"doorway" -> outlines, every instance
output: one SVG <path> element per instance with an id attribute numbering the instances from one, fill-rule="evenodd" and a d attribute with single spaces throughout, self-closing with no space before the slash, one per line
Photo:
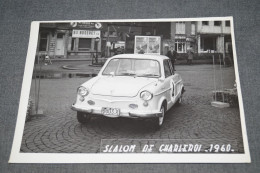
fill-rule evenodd
<path id="1" fill-rule="evenodd" d="M 64 56 L 64 45 L 65 47 L 64 42 L 64 34 L 62 33 L 58 33 L 57 36 L 56 44 L 55 55 L 58 56 Z"/>

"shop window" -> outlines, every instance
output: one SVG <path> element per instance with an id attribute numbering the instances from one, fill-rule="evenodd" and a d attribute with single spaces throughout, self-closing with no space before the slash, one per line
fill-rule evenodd
<path id="1" fill-rule="evenodd" d="M 175 42 L 175 50 L 179 53 L 185 53 L 186 51 L 186 39 L 176 39 Z"/>
<path id="2" fill-rule="evenodd" d="M 209 25 L 209 22 L 207 21 L 202 21 L 202 25 Z"/>
<path id="3" fill-rule="evenodd" d="M 225 21 L 225 25 L 226 27 L 230 27 L 230 21 Z"/>
<path id="4" fill-rule="evenodd" d="M 214 26 L 221 26 L 221 21 L 214 21 Z"/>
<path id="5" fill-rule="evenodd" d="M 47 51 L 47 47 L 48 37 L 48 33 L 41 33 L 40 36 L 39 51 Z"/>
<path id="6" fill-rule="evenodd" d="M 211 52 L 212 51 L 216 51 L 216 37 L 204 37 L 206 38 L 202 38 L 201 41 L 201 48 L 205 51 Z"/>
<path id="7" fill-rule="evenodd" d="M 176 34 L 185 34 L 185 23 L 183 22 L 177 22 L 176 25 Z"/>
<path id="8" fill-rule="evenodd" d="M 79 45 L 78 46 L 79 50 L 84 50 L 91 49 L 91 39 L 89 38 L 79 38 Z"/>

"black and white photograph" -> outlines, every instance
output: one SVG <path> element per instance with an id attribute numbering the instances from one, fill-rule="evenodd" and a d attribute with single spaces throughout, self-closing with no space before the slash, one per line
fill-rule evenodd
<path id="1" fill-rule="evenodd" d="M 233 23 L 233 17 L 210 17 L 208 18 L 156 19 L 69 21 L 46 21 L 32 22 L 31 30 L 20 101 L 14 141 L 9 163 L 249 163 L 250 159 L 240 83 L 238 71 Z"/>

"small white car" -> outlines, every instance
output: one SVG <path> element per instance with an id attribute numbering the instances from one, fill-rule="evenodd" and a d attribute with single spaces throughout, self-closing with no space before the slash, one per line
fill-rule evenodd
<path id="1" fill-rule="evenodd" d="M 180 75 L 174 72 L 169 57 L 158 55 L 136 54 L 121 54 L 109 58 L 104 65 L 97 76 L 84 83 L 78 88 L 76 101 L 72 106 L 72 110 L 77 111 L 77 118 L 80 123 L 88 123 L 92 116 L 101 115 L 113 118 L 119 117 L 134 118 L 154 118 L 156 127 L 161 127 L 163 123 L 165 114 L 175 103 L 180 103 L 182 100 L 182 95 L 184 92 L 184 88 L 183 81 Z"/>

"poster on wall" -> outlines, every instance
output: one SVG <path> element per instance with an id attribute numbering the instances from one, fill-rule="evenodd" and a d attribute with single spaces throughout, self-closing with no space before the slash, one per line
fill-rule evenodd
<path id="1" fill-rule="evenodd" d="M 148 44 L 148 37 L 144 36 L 136 36 L 135 39 L 135 46 L 134 53 L 137 54 L 144 54 L 148 52 L 147 50 Z"/>
<path id="2" fill-rule="evenodd" d="M 155 37 L 151 36 L 147 38 L 149 39 L 148 43 L 148 53 L 151 54 L 160 54 L 160 49 L 161 45 L 160 47 L 161 41 L 161 37 Z"/>
<path id="3" fill-rule="evenodd" d="M 157 36 L 135 36 L 135 46 L 134 53 L 137 54 L 160 54 L 161 37 Z"/>
<path id="4" fill-rule="evenodd" d="M 92 66 L 90 58 L 79 54 L 83 52 L 77 49 L 68 57 L 68 61 L 57 61 L 52 58 L 38 59 L 38 63 L 34 63 L 38 55 L 44 52 L 38 48 L 45 48 L 46 57 L 50 53 L 47 47 L 57 40 L 45 41 L 66 22 L 68 27 L 63 29 L 70 33 L 76 30 L 68 24 L 78 21 L 36 21 L 31 24 L 31 29 L 29 45 L 24 74 L 16 126 L 12 149 L 9 162 L 14 163 L 247 163 L 251 162 L 248 143 L 240 80 L 235 43 L 233 17 L 215 17 L 213 18 L 157 19 L 112 20 L 84 21 L 102 24 L 101 32 L 74 32 L 79 36 L 98 35 L 105 32 L 108 25 L 113 25 L 119 33 L 125 30 L 119 27 L 122 21 L 128 28 L 137 27 L 150 27 L 157 26 L 156 31 L 165 30 L 165 26 L 159 25 L 163 22 L 167 23 L 172 36 L 175 35 L 175 40 L 170 40 L 166 33 L 160 37 L 156 36 L 145 36 L 130 34 L 133 41 L 134 49 L 130 54 L 123 53 L 115 56 L 101 57 L 107 61 L 103 66 Z M 216 44 L 216 49 L 225 50 L 220 46 L 229 45 L 229 52 L 206 54 L 210 61 L 206 60 L 203 52 L 195 53 L 201 50 L 205 50 L 210 46 L 214 46 L 216 42 L 210 41 L 211 45 L 198 44 L 202 47 L 194 47 L 194 52 L 189 51 L 189 57 L 193 58 L 188 63 L 183 59 L 176 59 L 183 62 L 176 65 L 174 72 L 168 57 L 160 55 L 161 49 L 179 44 L 180 38 L 175 32 L 184 34 L 186 30 L 178 32 L 171 28 L 177 24 L 194 23 L 197 31 L 193 41 L 198 43 L 223 37 L 222 33 L 201 24 L 206 20 L 210 26 L 214 26 L 214 21 L 221 21 L 225 32 L 226 41 L 221 45 Z M 69 45 L 80 46 L 71 34 L 64 38 L 64 52 Z M 126 38 L 116 43 L 114 47 L 123 48 L 127 43 Z M 92 39 L 80 38 L 83 43 L 90 44 Z M 187 44 L 190 39 L 181 39 L 181 44 Z M 102 44 L 111 46 L 111 42 L 104 40 Z M 106 46 L 101 47 L 101 51 L 107 51 Z M 180 35 L 188 38 L 190 33 Z M 224 24 L 230 22 L 229 27 Z M 222 63 L 225 55 L 225 64 Z M 48 35 L 40 34 L 42 31 Z"/>

